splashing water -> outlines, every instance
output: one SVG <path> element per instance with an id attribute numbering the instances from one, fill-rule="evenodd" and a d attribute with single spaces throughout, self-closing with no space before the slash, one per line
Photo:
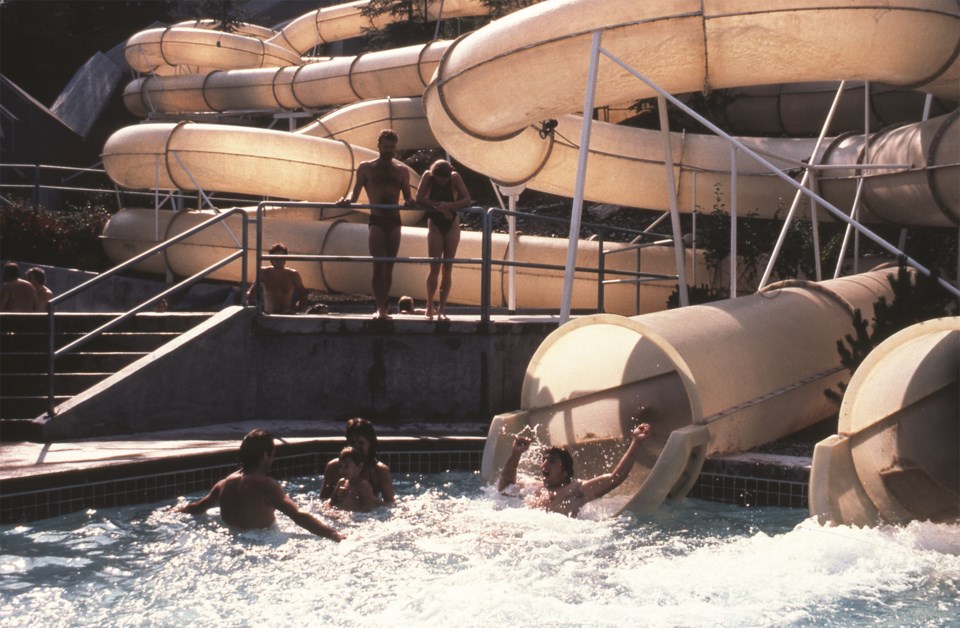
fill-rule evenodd
<path id="1" fill-rule="evenodd" d="M 320 513 L 349 535 L 340 545 L 309 535 L 280 514 L 274 529 L 237 533 L 223 526 L 215 512 L 194 518 L 165 511 L 169 504 L 110 509 L 67 516 L 26 525 L 0 527 L 0 622 L 5 626 L 72 625 L 222 625 L 455 626 L 539 624 L 622 626 L 862 625 L 871 623 L 938 626 L 955 625 L 960 609 L 960 527 L 919 523 L 899 528 L 825 528 L 806 518 L 805 511 L 777 508 L 746 509 L 695 500 L 670 503 L 651 515 L 589 520 L 530 510 L 480 484 L 477 474 L 451 473 L 397 477 L 398 504 L 368 514 Z M 285 488 L 305 510 L 321 512 L 320 477 L 287 482 Z"/>

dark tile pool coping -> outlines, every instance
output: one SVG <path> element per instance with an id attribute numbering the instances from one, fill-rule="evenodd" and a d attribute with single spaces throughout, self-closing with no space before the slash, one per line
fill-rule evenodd
<path id="1" fill-rule="evenodd" d="M 157 502 L 207 490 L 217 481 L 237 468 L 235 449 L 187 454 L 148 460 L 4 479 L 0 483 L 0 524 L 23 523 L 89 509 Z M 708 459 L 689 497 L 745 506 L 780 506 L 798 508 L 807 508 L 808 458 L 746 453 Z M 380 459 L 388 465 L 393 473 L 434 473 L 446 471 L 479 471 L 485 439 L 481 437 L 452 437 L 396 438 L 381 444 Z M 271 474 L 279 479 L 322 474 L 326 463 L 338 453 L 343 441 L 338 437 L 279 444 Z"/>

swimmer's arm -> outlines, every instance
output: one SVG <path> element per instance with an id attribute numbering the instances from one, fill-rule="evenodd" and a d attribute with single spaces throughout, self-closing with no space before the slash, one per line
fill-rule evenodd
<path id="1" fill-rule="evenodd" d="M 522 436 L 517 436 L 512 447 L 511 452 L 503 467 L 498 485 L 498 491 L 502 491 L 512 484 L 516 484 L 517 478 L 517 471 L 520 459 L 523 453 L 529 449 L 530 445 L 530 439 Z"/>
<path id="2" fill-rule="evenodd" d="M 418 189 L 416 199 L 416 204 L 425 207 L 436 209 L 438 205 L 438 203 L 430 199 L 429 197 L 432 186 L 432 174 L 428 171 L 422 176 Z"/>
<path id="3" fill-rule="evenodd" d="M 328 462 L 324 472 L 324 481 L 320 493 L 320 499 L 326 499 L 331 497 L 333 493 L 340 476 L 339 465 L 339 460 L 336 458 Z"/>
<path id="4" fill-rule="evenodd" d="M 222 481 L 216 484 L 206 496 L 200 499 L 175 508 L 173 512 L 192 514 L 197 514 L 202 513 L 211 508 L 215 507 L 219 504 L 222 485 Z"/>
<path id="5" fill-rule="evenodd" d="M 395 496 L 390 469 L 387 465 L 380 463 L 377 467 L 377 472 L 379 476 L 382 495 L 382 500 L 384 504 L 391 504 L 395 502 Z"/>
<path id="6" fill-rule="evenodd" d="M 297 299 L 296 303 L 294 305 L 294 310 L 298 311 L 307 304 L 308 298 L 308 293 L 303 282 L 302 277 L 298 271 L 290 269 L 293 274 L 294 288 Z"/>
<path id="7" fill-rule="evenodd" d="M 461 176 L 456 172 L 451 173 L 451 179 L 456 191 L 456 200 L 444 204 L 446 209 L 452 211 L 465 208 L 472 204 L 472 200 L 464 182 Z"/>
<path id="8" fill-rule="evenodd" d="M 356 203 L 360 195 L 362 189 L 366 183 L 368 166 L 367 162 L 359 164 L 356 175 L 356 181 L 351 195 L 342 197 L 336 204 L 342 206 L 347 206 L 351 204 Z"/>
<path id="9" fill-rule="evenodd" d="M 415 201 L 412 195 L 409 171 L 406 167 L 402 167 L 401 170 L 400 185 L 400 189 L 406 205 L 410 206 L 415 204 Z"/>
<path id="10" fill-rule="evenodd" d="M 611 491 L 623 483 L 627 478 L 642 444 L 649 437 L 650 425 L 643 423 L 633 431 L 630 445 L 612 472 L 586 481 L 581 483 L 581 488 L 587 501 L 595 499 Z"/>
<path id="11" fill-rule="evenodd" d="M 273 489 L 272 494 L 275 508 L 285 514 L 299 526 L 316 535 L 331 539 L 339 542 L 345 537 L 331 527 L 323 523 L 312 514 L 302 511 L 297 505 L 283 490 L 278 482 Z"/>

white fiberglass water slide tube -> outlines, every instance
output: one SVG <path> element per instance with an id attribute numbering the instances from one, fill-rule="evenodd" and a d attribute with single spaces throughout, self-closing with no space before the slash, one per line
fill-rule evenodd
<path id="1" fill-rule="evenodd" d="M 280 240 L 295 254 L 345 256 L 367 255 L 367 225 L 344 221 L 320 221 L 320 211 L 286 208 L 268 212 L 264 225 L 264 246 Z M 129 259 L 213 216 L 212 212 L 127 209 L 112 216 L 103 233 L 104 248 L 111 259 Z M 567 249 L 566 240 L 522 235 L 517 238 L 516 259 L 557 268 L 517 268 L 515 272 L 516 306 L 521 309 L 559 309 L 564 279 L 563 265 Z M 153 256 L 136 267 L 142 272 L 188 276 L 212 265 L 236 251 L 242 232 L 239 216 L 227 221 L 227 226 L 208 229 L 169 249 L 164 256 Z M 299 260 L 290 264 L 299 271 L 307 287 L 332 292 L 359 292 L 370 286 L 370 263 L 342 262 L 314 262 Z M 664 310 L 677 281 L 666 280 L 646 283 L 641 291 L 634 285 L 623 283 L 604 287 L 604 308 L 613 313 Z M 671 272 L 676 263 L 672 247 L 658 246 L 607 256 L 607 278 L 617 277 L 615 271 Z M 450 303 L 480 305 L 482 277 L 480 264 L 459 264 L 450 296 Z M 425 298 L 427 264 L 398 264 L 394 270 L 393 293 Z M 578 272 L 571 307 L 594 310 L 598 305 L 596 276 Z M 427 229 L 405 226 L 399 256 L 424 258 L 427 248 Z M 494 266 L 491 284 L 491 302 L 494 306 L 507 305 L 508 273 L 505 267 Z M 464 231 L 457 257 L 481 259 L 481 233 Z M 597 267 L 598 242 L 582 240 L 578 245 L 578 261 L 583 266 Z M 508 236 L 494 233 L 491 249 L 493 260 L 507 260 Z M 217 270 L 211 278 L 237 282 L 242 274 L 240 261 Z M 702 256 L 697 258 L 697 277 L 708 277 Z M 255 259 L 248 260 L 247 277 L 253 281 Z M 694 258 L 688 250 L 685 264 L 693 270 Z M 248 234 L 251 250 L 255 245 L 254 233 Z M 604 245 L 609 250 L 624 245 Z"/>
<path id="2" fill-rule="evenodd" d="M 569 114 L 583 108 L 593 30 L 602 30 L 602 48 L 672 93 L 779 83 L 786 77 L 798 82 L 845 78 L 914 86 L 949 99 L 957 99 L 960 43 L 960 10 L 956 2 L 883 2 L 878 4 L 769 1 L 749 4 L 721 1 L 556 0 L 518 11 L 454 42 L 423 97 L 429 121 L 441 144 L 454 158 L 500 181 L 523 183 L 534 189 L 570 194 L 576 166 L 581 119 Z M 669 205 L 659 134 L 593 123 L 584 197 L 591 200 L 661 209 Z M 902 200 L 881 175 L 868 178 L 866 186 L 881 190 L 861 215 L 861 220 L 892 220 L 901 224 L 958 225 L 957 124 L 945 119 L 937 130 L 925 134 L 944 138 L 944 145 L 933 150 L 940 162 L 928 170 L 929 158 L 911 164 L 907 171 L 922 186 L 929 175 L 941 179 L 951 195 L 932 205 L 903 208 Z M 715 185 L 730 193 L 730 147 L 719 138 L 674 135 L 672 152 L 678 165 L 675 174 L 680 209 L 689 212 L 696 200 L 712 199 Z M 595 106 L 653 97 L 653 89 L 605 57 L 601 57 L 597 73 Z M 776 199 L 790 198 L 793 190 L 741 159 L 742 205 L 769 217 L 777 208 Z M 753 145 L 798 161 L 811 159 L 811 143 L 756 140 Z M 553 118 L 561 122 L 551 142 L 540 137 L 540 121 Z M 851 200 L 852 180 L 840 196 L 840 204 Z M 877 163 L 876 158 L 871 150 L 863 161 Z M 765 199 L 749 195 L 765 189 Z M 509 97 L 503 97 L 505 83 L 509 85 Z"/>
<path id="3" fill-rule="evenodd" d="M 873 350 L 856 370 L 844 395 L 839 414 L 838 434 L 818 443 L 814 452 L 810 479 L 809 510 L 823 521 L 839 525 L 869 526 L 882 523 L 903 524 L 913 520 L 952 522 L 960 519 L 960 317 L 929 320 L 893 335 Z"/>
<path id="4" fill-rule="evenodd" d="M 201 20 L 176 24 L 170 27 L 149 29 L 136 34 L 126 42 L 124 51 L 127 62 L 134 71 L 159 75 L 189 74 L 204 74 L 208 71 L 303 65 L 302 54 L 319 45 L 359 36 L 365 29 L 382 27 L 397 20 L 397 16 L 386 14 L 372 19 L 361 13 L 369 4 L 368 0 L 361 0 L 311 11 L 292 21 L 279 31 L 243 23 L 234 33 L 215 30 L 215 20 Z M 438 20 L 442 7 L 442 17 L 446 19 L 487 14 L 488 10 L 479 0 L 446 0 L 427 4 L 425 10 L 429 21 Z"/>
<path id="5" fill-rule="evenodd" d="M 869 321 L 877 298 L 893 296 L 890 280 L 897 270 L 886 269 L 820 283 L 792 282 L 775 285 L 748 297 L 627 318 L 607 314 L 579 318 L 559 328 L 542 343 L 527 368 L 521 394 L 521 410 L 493 418 L 482 461 L 481 475 L 485 483 L 495 483 L 517 433 L 528 433 L 542 444 L 567 446 L 574 456 L 577 479 L 608 473 L 627 445 L 627 436 L 637 421 L 650 422 L 653 432 L 627 481 L 606 500 L 605 510 L 652 511 L 668 497 L 682 497 L 691 489 L 706 454 L 744 450 L 793 433 L 836 413 L 836 406 L 823 392 L 848 378 L 835 346 L 852 331 L 855 308 Z M 531 472 L 532 455 L 520 468 Z"/>

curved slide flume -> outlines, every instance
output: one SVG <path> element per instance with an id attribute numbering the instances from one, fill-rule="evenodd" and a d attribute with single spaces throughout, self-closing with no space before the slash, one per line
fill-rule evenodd
<path id="1" fill-rule="evenodd" d="M 603 31 L 602 47 L 672 93 L 778 83 L 788 76 L 793 81 L 817 81 L 844 78 L 913 86 L 955 101 L 958 95 L 960 10 L 956 2 L 884 2 L 881 6 L 833 2 L 751 3 L 749 7 L 731 2 L 637 2 L 618 0 L 559 0 L 526 8 L 456 41 L 449 49 L 423 97 L 431 127 L 447 151 L 458 160 L 498 180 L 571 196 L 575 179 L 581 119 L 573 114 L 583 107 L 592 30 Z M 668 208 L 660 134 L 594 122 L 584 195 L 587 200 L 658 209 Z M 915 149 L 907 149 L 895 163 L 905 163 L 920 186 L 928 175 L 940 178 L 951 193 L 943 202 L 903 208 L 902 197 L 889 197 L 881 207 L 865 206 L 861 219 L 920 225 L 946 226 L 960 224 L 957 187 L 960 127 L 949 117 L 892 133 L 944 137 L 943 149 L 914 162 Z M 730 146 L 714 136 L 672 135 L 679 208 L 691 212 L 694 199 L 712 198 L 715 185 L 729 192 Z M 789 187 L 741 158 L 741 204 L 762 216 L 772 216 L 780 199 L 792 197 Z M 655 96 L 647 85 L 604 57 L 598 67 L 595 107 Z M 791 159 L 794 168 L 812 157 L 812 142 L 760 139 L 747 143 Z M 850 208 L 856 182 L 845 173 L 831 173 L 833 203 Z M 553 142 L 542 139 L 538 131 L 544 119 L 560 120 Z M 867 178 L 867 187 L 891 188 L 883 175 Z M 503 98 L 503 82 L 509 82 L 509 97 Z M 870 153 L 864 162 L 884 163 Z M 857 163 L 832 157 L 826 163 Z"/>
<path id="2" fill-rule="evenodd" d="M 543 444 L 566 446 L 574 455 L 577 478 L 587 478 L 608 472 L 612 461 L 622 454 L 625 437 L 639 420 L 652 424 L 653 434 L 627 481 L 599 505 L 605 511 L 631 510 L 643 513 L 657 508 L 667 497 L 681 498 L 691 489 L 706 455 L 745 450 L 803 429 L 836 413 L 836 405 L 823 392 L 848 378 L 835 345 L 852 331 L 856 308 L 870 321 L 877 298 L 893 296 L 889 278 L 897 271 L 888 269 L 818 283 L 792 282 L 776 285 L 747 297 L 627 318 L 610 315 L 583 316 L 561 327 L 544 341 L 528 365 L 522 389 L 520 410 L 493 418 L 483 457 L 481 474 L 484 481 L 495 484 L 517 433 L 527 433 Z"/>

